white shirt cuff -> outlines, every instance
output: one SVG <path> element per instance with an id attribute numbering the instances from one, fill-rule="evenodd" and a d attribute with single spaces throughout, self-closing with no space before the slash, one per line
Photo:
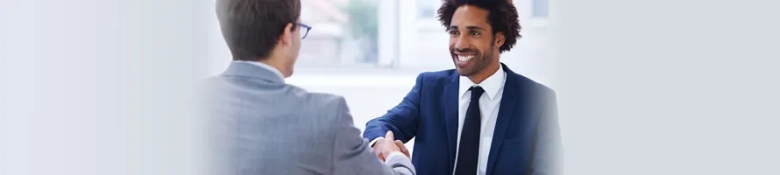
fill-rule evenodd
<path id="1" fill-rule="evenodd" d="M 384 139 L 384 137 L 378 137 L 369 142 L 369 147 L 373 147 L 376 142 L 381 139 Z"/>

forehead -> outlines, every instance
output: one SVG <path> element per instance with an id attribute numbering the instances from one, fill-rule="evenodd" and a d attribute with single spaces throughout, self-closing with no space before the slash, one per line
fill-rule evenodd
<path id="1" fill-rule="evenodd" d="M 461 27 L 470 26 L 477 26 L 485 28 L 490 27 L 488 20 L 489 11 L 485 9 L 476 6 L 470 5 L 462 5 L 456 9 L 452 17 L 451 26 L 457 26 Z"/>

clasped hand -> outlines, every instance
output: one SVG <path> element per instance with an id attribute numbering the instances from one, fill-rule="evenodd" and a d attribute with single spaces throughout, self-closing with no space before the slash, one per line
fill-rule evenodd
<path id="1" fill-rule="evenodd" d="M 383 139 L 378 139 L 372 147 L 372 148 L 374 152 L 379 159 L 383 161 L 392 153 L 397 151 L 403 153 L 409 159 L 410 155 L 406 147 L 405 147 L 403 142 L 399 140 L 395 140 L 392 131 L 388 131 Z"/>

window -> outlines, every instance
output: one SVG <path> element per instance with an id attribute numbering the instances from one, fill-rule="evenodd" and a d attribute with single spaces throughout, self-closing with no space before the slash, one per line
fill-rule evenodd
<path id="1" fill-rule="evenodd" d="M 378 48 L 378 0 L 303 0 L 302 4 L 301 21 L 313 27 L 308 36 L 302 41 L 299 56 L 296 65 L 303 69 L 314 68 L 340 68 L 356 66 L 371 66 L 377 63 Z"/>
<path id="2" fill-rule="evenodd" d="M 439 6 L 441 6 L 441 0 L 417 0 L 418 12 L 418 18 L 423 19 L 428 19 L 435 18 Z"/>
<path id="3" fill-rule="evenodd" d="M 548 8 L 549 10 L 548 3 L 550 1 L 546 0 L 532 0 L 532 12 L 533 10 L 532 16 L 535 17 L 548 17 Z"/>

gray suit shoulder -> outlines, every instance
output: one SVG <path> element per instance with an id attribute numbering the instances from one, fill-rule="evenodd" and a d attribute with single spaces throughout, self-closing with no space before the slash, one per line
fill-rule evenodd
<path id="1" fill-rule="evenodd" d="M 309 116 L 314 116 L 327 123 L 319 123 L 322 125 L 328 126 L 328 128 L 336 126 L 344 113 L 348 113 L 349 111 L 345 98 L 342 96 L 329 93 L 314 92 L 310 92 L 300 87 L 290 85 L 289 91 L 296 98 L 302 100 L 301 102 L 302 106 L 297 106 L 296 108 Z"/>
<path id="2" fill-rule="evenodd" d="M 330 111 L 337 112 L 334 110 L 346 105 L 346 99 L 342 96 L 329 93 L 315 92 L 310 92 L 300 87 L 293 85 L 289 85 L 293 95 L 305 100 L 306 104 L 310 104 L 312 105 L 307 107 L 317 108 L 319 110 Z"/>

